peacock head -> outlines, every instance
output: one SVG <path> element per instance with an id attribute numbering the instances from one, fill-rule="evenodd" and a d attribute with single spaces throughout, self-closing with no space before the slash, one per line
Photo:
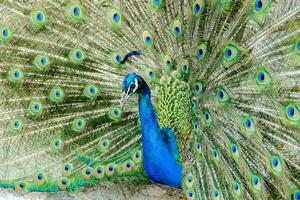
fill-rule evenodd
<path id="1" fill-rule="evenodd" d="M 140 76 L 135 73 L 129 73 L 131 74 L 127 74 L 124 79 L 122 85 L 122 92 L 123 90 L 122 97 L 120 103 L 121 106 L 123 106 L 126 100 L 131 96 L 136 93 L 139 94 L 142 92 L 144 87 L 147 86 L 147 85 L 144 79 Z"/>

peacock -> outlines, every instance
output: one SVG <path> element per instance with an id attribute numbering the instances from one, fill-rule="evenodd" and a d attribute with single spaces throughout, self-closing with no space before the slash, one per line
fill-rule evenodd
<path id="1" fill-rule="evenodd" d="M 156 184 L 160 187 L 168 187 L 175 191 L 172 198 L 184 198 L 189 200 L 216 199 L 245 199 L 300 200 L 300 0 L 54 0 L 16 1 L 0 0 L 0 188 L 23 195 L 30 192 L 54 193 L 58 195 L 108 187 L 117 192 L 119 186 L 125 186 L 125 192 L 138 193 L 141 186 Z"/>

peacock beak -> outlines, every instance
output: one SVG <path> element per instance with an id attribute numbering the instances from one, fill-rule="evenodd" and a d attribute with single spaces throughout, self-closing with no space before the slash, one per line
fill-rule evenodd
<path id="1" fill-rule="evenodd" d="M 125 103 L 125 101 L 132 95 L 129 95 L 129 91 L 127 92 L 123 91 L 122 96 L 120 102 L 120 106 L 123 107 Z"/>

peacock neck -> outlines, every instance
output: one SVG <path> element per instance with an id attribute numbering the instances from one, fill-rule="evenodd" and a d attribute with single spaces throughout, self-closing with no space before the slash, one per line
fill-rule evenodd
<path id="1" fill-rule="evenodd" d="M 159 141 L 160 143 L 159 134 L 159 126 L 157 116 L 154 110 L 151 100 L 151 94 L 149 86 L 146 83 L 145 86 L 144 86 L 139 94 L 139 103 L 138 101 L 139 108 L 139 112 L 142 130 L 142 135 L 143 145 L 145 148 L 145 145 L 149 147 L 153 145 L 156 145 Z"/>

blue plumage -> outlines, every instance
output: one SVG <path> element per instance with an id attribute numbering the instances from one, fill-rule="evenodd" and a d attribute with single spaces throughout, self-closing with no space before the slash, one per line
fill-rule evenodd
<path id="1" fill-rule="evenodd" d="M 138 102 L 140 119 L 142 128 L 142 138 L 143 148 L 144 166 L 147 176 L 153 181 L 174 187 L 181 188 L 182 171 L 182 164 L 178 161 L 179 153 L 175 135 L 172 130 L 166 127 L 162 129 L 160 129 L 155 111 L 154 110 L 151 101 L 151 94 L 150 89 L 145 81 L 141 77 L 134 73 L 133 73 L 126 76 L 123 82 L 123 91 L 125 91 L 128 97 L 135 93 L 139 94 L 139 100 Z"/>

